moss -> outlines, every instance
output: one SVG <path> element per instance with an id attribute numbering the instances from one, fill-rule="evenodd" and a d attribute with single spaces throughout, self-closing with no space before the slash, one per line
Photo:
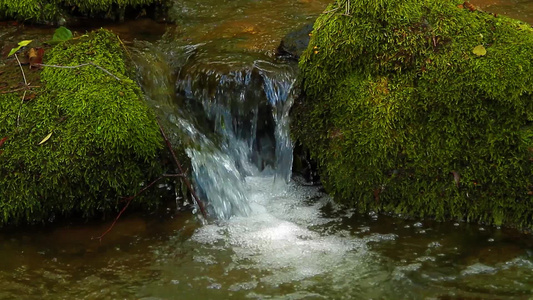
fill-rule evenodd
<path id="1" fill-rule="evenodd" d="M 19 20 L 48 21 L 57 21 L 67 11 L 71 12 L 75 10 L 82 14 L 97 15 L 107 15 L 110 11 L 118 9 L 124 9 L 128 7 L 134 7 L 145 6 L 157 3 L 162 3 L 164 0 L 19 0 L 15 1 L 9 0 L 0 0 L 0 18 L 3 17 L 13 18 Z"/>
<path id="2" fill-rule="evenodd" d="M 305 96 L 293 109 L 293 131 L 295 138 L 308 148 L 319 164 L 325 186 L 337 199 L 361 209 L 398 213 L 418 217 L 431 217 L 439 220 L 458 219 L 533 228 L 533 67 L 531 57 L 533 50 L 533 31 L 530 26 L 515 20 L 463 8 L 462 1 L 434 0 L 385 0 L 381 1 L 353 0 L 347 12 L 346 1 L 336 1 L 316 22 L 309 46 L 299 61 Z M 482 44 L 487 52 L 484 56 L 475 55 L 472 49 Z"/>
<path id="3" fill-rule="evenodd" d="M 115 35 L 107 31 L 100 30 L 85 37 L 61 44 L 46 53 L 44 63 L 62 65 L 74 65 L 91 62 L 103 67 L 120 77 L 120 82 L 94 66 L 72 69 L 44 68 L 41 74 L 43 85 L 36 97 L 21 104 L 21 93 L 0 94 L 0 137 L 8 138 L 0 148 L 0 184 L 2 191 L 0 198 L 0 225 L 11 224 L 41 222 L 53 217 L 80 214 L 87 216 L 115 210 L 118 206 L 122 206 L 121 197 L 135 194 L 142 184 L 162 172 L 158 157 L 163 145 L 154 115 L 143 102 L 140 88 L 129 77 L 122 49 Z M 136 204 L 146 206 L 155 204 L 153 199 L 138 200 Z M 50 138 L 45 143 L 39 144 L 50 133 Z"/>

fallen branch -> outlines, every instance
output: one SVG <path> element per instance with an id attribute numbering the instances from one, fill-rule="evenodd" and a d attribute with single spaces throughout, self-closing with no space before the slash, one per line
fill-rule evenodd
<path id="1" fill-rule="evenodd" d="M 19 66 L 24 80 L 24 84 L 25 88 L 24 91 L 21 101 L 17 115 L 17 127 L 19 126 L 20 116 L 21 111 L 24 101 L 26 94 L 28 89 L 27 88 L 29 85 L 27 81 L 26 77 L 19 59 L 16 53 L 14 55 L 17 61 Z"/>
<path id="2" fill-rule="evenodd" d="M 199 208 L 204 218 L 207 219 L 207 213 L 203 204 L 195 192 L 190 182 L 187 178 L 188 177 L 182 177 L 182 181 L 185 183 L 191 194 L 195 203 Z M 179 162 L 170 142 L 165 133 L 161 124 L 159 120 L 157 120 L 160 130 L 160 131 L 173 158 L 174 162 L 178 169 L 181 174 L 185 174 L 183 169 L 180 163 Z"/>
<path id="3" fill-rule="evenodd" d="M 113 222 L 108 229 L 104 232 L 98 237 L 94 238 L 93 236 L 92 240 L 97 238 L 101 243 L 103 237 L 109 233 L 114 227 L 117 222 L 121 216 L 126 210 L 134 199 L 150 188 L 163 178 L 174 177 L 185 177 L 185 175 L 183 174 L 164 174 L 152 182 L 142 189 L 136 194 L 133 196 L 127 197 L 126 200 L 127 200 L 126 204 L 121 210 L 115 218 Z"/>
<path id="4" fill-rule="evenodd" d="M 121 79 L 106 69 L 98 65 L 91 62 L 87 63 L 86 63 L 74 66 L 65 66 L 57 65 L 39 64 L 35 64 L 35 66 L 39 66 L 57 68 L 70 69 L 79 68 L 90 65 L 98 68 L 109 75 L 115 78 L 116 80 L 121 81 L 123 81 Z"/>
<path id="5" fill-rule="evenodd" d="M 33 86 L 29 85 L 24 87 L 11 90 L 4 91 L 0 91 L 0 94 L 5 94 L 12 93 L 24 90 L 27 90 L 35 88 L 39 88 L 42 86 Z"/>

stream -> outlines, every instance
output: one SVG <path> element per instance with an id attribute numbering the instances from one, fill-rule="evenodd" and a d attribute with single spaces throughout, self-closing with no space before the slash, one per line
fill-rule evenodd
<path id="1" fill-rule="evenodd" d="M 157 214 L 126 213 L 102 242 L 94 239 L 108 228 L 112 220 L 65 223 L 0 232 L 0 299 L 394 299 L 533 299 L 533 236 L 515 230 L 460 222 L 437 222 L 430 220 L 412 220 L 373 213 L 362 214 L 339 206 L 319 187 L 292 173 L 293 145 L 289 135 L 289 114 L 297 70 L 296 62 L 275 58 L 275 50 L 284 35 L 315 19 L 330 1 L 322 0 L 221 0 L 183 0 L 171 10 L 177 25 L 160 24 L 143 19 L 105 26 L 120 34 L 129 47 L 138 71 L 138 78 L 150 104 L 162 120 L 172 142 L 181 144 L 190 158 L 197 192 L 206 203 L 212 222 L 203 222 L 195 209 L 176 212 L 172 205 Z M 533 22 L 533 6 L 531 1 L 472 0 L 486 10 Z M 0 38 L 18 39 L 21 32 L 28 36 L 53 33 L 53 28 L 28 27 L 16 29 L 0 27 Z"/>

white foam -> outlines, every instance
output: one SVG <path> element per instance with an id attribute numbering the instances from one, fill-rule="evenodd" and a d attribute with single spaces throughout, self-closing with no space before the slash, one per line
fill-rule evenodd
<path id="1" fill-rule="evenodd" d="M 330 200 L 319 193 L 317 188 L 292 185 L 286 185 L 274 184 L 274 176 L 255 176 L 246 178 L 246 187 L 250 193 L 249 197 L 251 212 L 247 217 L 235 216 L 228 220 L 223 220 L 215 224 L 204 226 L 198 230 L 191 239 L 205 245 L 224 245 L 223 247 L 232 249 L 233 253 L 231 259 L 233 263 L 228 266 L 227 271 L 252 268 L 263 274 L 260 282 L 275 286 L 289 282 L 298 281 L 331 272 L 345 262 L 347 254 L 363 256 L 367 253 L 365 241 L 351 237 L 344 237 L 340 235 L 323 235 L 309 228 L 318 224 L 325 224 L 334 220 L 322 217 L 319 209 Z M 314 202 L 305 204 L 310 197 L 318 198 Z"/>

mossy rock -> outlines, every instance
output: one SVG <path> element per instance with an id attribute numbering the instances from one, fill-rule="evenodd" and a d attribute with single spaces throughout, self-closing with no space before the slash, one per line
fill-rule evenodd
<path id="1" fill-rule="evenodd" d="M 103 29 L 86 36 L 60 44 L 45 54 L 45 63 L 53 65 L 77 65 L 92 62 L 119 77 L 119 81 L 93 65 L 71 69 L 44 67 L 41 73 L 41 88 L 32 89 L 37 92 L 34 98 L 21 102 L 23 92 L 0 94 L 0 139 L 5 141 L 0 147 L 0 225 L 41 222 L 57 216 L 81 215 L 86 217 L 113 211 L 124 205 L 124 197 L 133 195 L 140 190 L 142 185 L 162 174 L 163 167 L 159 158 L 163 148 L 163 141 L 154 115 L 144 102 L 140 88 L 130 79 L 123 48 L 114 34 Z M 133 205 L 148 207 L 158 204 L 154 198 L 135 198 Z"/>
<path id="2" fill-rule="evenodd" d="M 18 20 L 28 20 L 42 22 L 55 22 L 70 13 L 75 12 L 86 15 L 101 17 L 114 17 L 118 14 L 122 14 L 126 8 L 133 8 L 144 7 L 154 4 L 161 4 L 168 0 L 15 0 L 0 0 L 0 18 L 10 18 Z"/>
<path id="3" fill-rule="evenodd" d="M 428 217 L 440 220 L 456 219 L 533 229 L 533 59 L 533 31 L 529 25 L 506 17 L 492 15 L 475 9 L 461 1 L 439 0 L 345 0 L 332 3 L 315 23 L 310 44 L 300 60 L 301 75 L 304 95 L 293 109 L 293 133 L 295 138 L 310 150 L 312 156 L 319 164 L 324 185 L 337 199 L 360 209 L 396 213 L 414 217 Z"/>

